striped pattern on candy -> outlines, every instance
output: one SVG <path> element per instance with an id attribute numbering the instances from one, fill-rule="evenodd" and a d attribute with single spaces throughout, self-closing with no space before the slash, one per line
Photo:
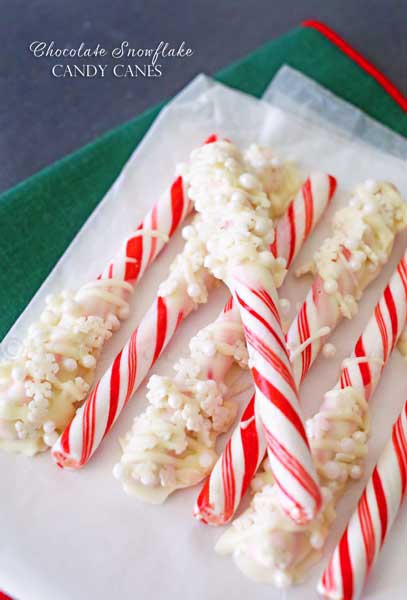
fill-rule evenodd
<path id="1" fill-rule="evenodd" d="M 203 521 L 218 525 L 228 522 L 233 516 L 252 478 L 263 459 L 266 442 L 262 430 L 255 425 L 258 420 L 251 423 L 251 449 L 250 460 L 248 460 L 249 450 L 245 448 L 246 440 L 242 435 L 240 426 L 236 427 L 226 448 L 205 484 L 195 506 L 194 514 Z M 293 347 L 302 345 L 307 339 L 316 334 L 312 343 L 302 348 L 293 360 L 294 377 L 297 385 L 304 379 L 322 347 L 328 334 L 318 337 L 322 329 L 328 326 L 330 334 L 343 316 L 335 296 L 327 294 L 321 277 L 317 275 L 303 305 L 288 332 L 287 339 Z M 354 277 L 349 278 L 344 275 L 342 282 L 347 292 L 351 290 L 351 284 L 361 294 Z M 375 272 L 371 272 L 363 282 L 363 289 L 376 277 L 381 269 L 377 268 Z M 389 256 L 391 249 L 391 243 L 386 250 Z M 396 224 L 394 235 L 401 227 Z M 348 261 L 351 255 L 346 252 Z M 243 480 L 248 485 L 243 485 Z"/>
<path id="2" fill-rule="evenodd" d="M 366 451 L 366 444 L 368 428 L 367 403 L 376 387 L 383 369 L 405 325 L 407 312 L 407 252 L 400 262 L 363 332 L 356 342 L 354 352 L 344 363 L 337 385 L 326 394 L 319 413 L 307 421 L 307 429 L 310 443 L 325 501 L 318 517 L 306 526 L 295 526 L 283 515 L 278 496 L 274 493 L 267 470 L 259 475 L 256 484 L 261 484 L 261 491 L 255 495 L 251 508 L 242 515 L 220 540 L 218 548 L 221 553 L 235 552 L 238 565 L 256 564 L 258 575 L 263 580 L 289 583 L 302 577 L 306 568 L 318 558 L 331 523 L 335 517 L 335 505 L 344 492 L 349 478 L 358 478 Z M 270 521 L 262 522 L 264 512 L 276 516 Z M 263 571 L 266 560 L 270 560 L 267 569 Z M 257 553 L 253 554 L 253 547 L 259 547 Z M 265 545 L 263 549 L 261 539 Z"/>
<path id="3" fill-rule="evenodd" d="M 275 238 L 271 250 L 276 257 L 285 259 L 287 269 L 292 263 L 305 240 L 309 237 L 320 218 L 332 199 L 336 189 L 337 183 L 333 176 L 322 173 L 315 172 L 308 177 L 295 197 L 288 207 L 287 211 L 277 224 L 275 231 Z"/>
<path id="4" fill-rule="evenodd" d="M 146 270 L 192 209 L 192 205 L 188 199 L 187 191 L 181 175 L 174 180 L 169 191 L 164 194 L 152 208 L 137 228 L 136 232 L 130 235 L 123 245 L 122 255 L 110 262 L 105 268 L 99 278 L 104 279 L 116 278 L 131 282 L 134 287 Z"/>
<path id="5" fill-rule="evenodd" d="M 187 188 L 182 176 L 178 176 L 174 181 L 168 191 L 160 197 L 139 225 L 135 233 L 130 235 L 123 245 L 122 255 L 108 263 L 98 279 L 106 279 L 118 278 L 130 282 L 134 287 L 163 248 L 166 243 L 172 236 L 191 211 L 193 206 L 188 197 Z M 204 143 L 209 144 L 217 141 L 218 137 L 214 134 L 206 139 Z"/>
<path id="6" fill-rule="evenodd" d="M 278 298 L 271 274 L 264 268 L 240 265 L 233 270 L 229 284 L 239 305 L 256 392 L 255 403 L 258 407 L 259 415 L 264 429 L 271 469 L 280 492 L 282 504 L 286 512 L 294 521 L 306 523 L 315 516 L 321 505 L 321 497 L 314 469 L 307 438 L 300 413 L 297 390 L 284 340 L 278 308 Z"/>
<path id="7" fill-rule="evenodd" d="M 150 417 L 150 428 L 140 433 L 141 421 L 134 422 L 132 430 L 121 442 L 123 450 L 122 459 L 115 469 L 115 474 L 121 481 L 125 490 L 151 501 L 161 501 L 177 488 L 195 484 L 205 476 L 210 466 L 207 460 L 205 466 L 199 467 L 198 460 L 190 477 L 185 477 L 184 463 L 191 454 L 198 453 L 197 433 L 192 432 L 192 450 L 187 446 L 180 456 L 178 466 L 175 470 L 171 486 L 167 482 L 163 489 L 148 492 L 147 488 L 152 486 L 150 479 L 157 481 L 156 473 L 161 473 L 160 466 L 165 467 L 165 460 L 162 464 L 159 457 L 165 453 L 165 439 L 158 435 L 166 431 L 165 425 L 174 433 L 171 425 L 167 422 L 177 409 L 169 407 L 164 411 L 157 397 L 157 393 L 162 394 L 162 387 L 157 391 L 158 378 L 163 386 L 170 385 L 172 397 L 176 389 L 180 392 L 185 389 L 186 382 L 177 380 L 155 376 L 155 395 L 150 390 L 150 411 L 156 411 L 157 418 Z M 214 323 L 205 328 L 197 334 L 188 361 L 193 357 L 200 369 L 195 379 L 202 381 L 210 379 L 223 384 L 226 373 L 235 361 L 239 361 L 240 354 L 239 345 L 244 342 L 239 309 L 231 295 L 222 312 Z M 275 230 L 279 241 L 277 252 L 281 251 L 284 257 L 289 257 L 288 267 L 330 202 L 336 185 L 335 178 L 321 173 L 313 173 L 306 181 L 291 203 L 290 219 L 284 218 L 280 219 Z M 156 444 L 151 450 L 151 457 L 149 460 L 150 448 L 143 449 L 133 443 L 135 435 L 141 439 L 145 434 L 151 445 L 151 437 L 158 434 Z M 142 473 L 145 478 L 147 469 L 151 475 L 148 479 L 149 484 L 140 483 L 134 476 L 140 462 L 145 463 Z M 297 221 L 303 219 L 303 212 L 308 213 L 307 228 Z M 160 411 L 163 411 L 163 421 L 156 432 L 155 425 L 160 418 Z M 209 438 L 213 444 L 219 432 L 215 427 L 214 435 Z M 298 223 L 298 232 L 292 236 L 293 227 Z M 211 456 L 217 457 L 210 445 Z M 191 402 L 194 402 L 196 394 L 192 394 Z M 144 423 L 148 416 L 143 412 Z M 189 386 L 194 378 L 189 377 Z M 192 371 L 193 367 L 184 367 Z M 186 434 L 187 441 L 190 435 Z M 148 486 L 142 489 L 141 485 Z"/>
<path id="8" fill-rule="evenodd" d="M 331 557 L 318 585 L 318 592 L 325 597 L 340 600 L 352 600 L 360 597 L 367 576 L 377 560 L 381 549 L 395 520 L 407 489 L 407 401 L 399 417 L 393 426 L 391 436 L 373 471 L 356 509 Z"/>

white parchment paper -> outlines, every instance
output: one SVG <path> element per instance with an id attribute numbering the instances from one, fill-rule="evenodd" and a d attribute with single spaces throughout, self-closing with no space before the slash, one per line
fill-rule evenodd
<path id="1" fill-rule="evenodd" d="M 141 388 L 129 403 L 115 427 L 87 467 L 78 473 L 59 471 L 46 453 L 33 459 L 0 454 L 0 587 L 20 600 L 129 600 L 135 597 L 145 600 L 219 600 L 226 597 L 236 600 L 245 600 L 253 594 L 259 600 L 316 598 L 315 583 L 323 564 L 314 569 L 306 585 L 283 592 L 246 580 L 230 559 L 217 557 L 212 548 L 221 531 L 198 524 L 190 515 L 199 487 L 173 495 L 162 507 L 145 505 L 123 494 L 120 485 L 112 478 L 111 469 L 119 456 L 118 437 L 128 431 L 133 417 L 145 407 L 145 387 Z M 26 327 L 39 315 L 46 294 L 61 288 L 75 287 L 99 272 L 108 258 L 117 251 L 121 239 L 132 230 L 173 176 L 175 165 L 213 132 L 244 145 L 253 141 L 272 146 L 280 157 L 296 159 L 305 175 L 310 169 L 327 170 L 337 177 L 340 185 L 332 207 L 296 262 L 295 267 L 308 259 L 328 232 L 331 214 L 345 202 L 353 185 L 368 178 L 393 180 L 407 199 L 406 163 L 401 156 L 372 146 L 356 134 L 310 118 L 310 113 L 298 119 L 293 98 L 287 111 L 225 87 L 200 75 L 164 109 L 120 176 L 2 344 L 2 352 L 11 354 L 22 338 Z M 391 260 L 376 283 L 364 295 L 357 318 L 342 324 L 332 338 L 338 349 L 335 360 L 318 359 L 302 390 L 302 400 L 307 417 L 317 411 L 324 391 L 335 383 L 340 362 L 350 351 L 406 245 L 405 235 L 398 240 Z M 367 475 L 383 446 L 407 392 L 406 362 L 395 352 L 372 402 L 372 437 Z M 405 598 L 406 530 L 406 511 L 404 507 L 366 589 L 366 598 Z M 132 317 L 105 350 L 100 372 L 107 366 L 149 305 L 181 243 L 179 234 L 147 273 L 134 296 Z M 172 364 L 186 349 L 190 336 L 216 316 L 228 294 L 220 287 L 206 306 L 186 320 L 153 371 L 170 374 Z M 338 521 L 332 530 L 328 550 L 334 546 L 363 486 L 363 481 L 355 484 L 339 507 Z M 295 304 L 304 298 L 310 280 L 297 281 L 289 275 L 281 293 Z"/>

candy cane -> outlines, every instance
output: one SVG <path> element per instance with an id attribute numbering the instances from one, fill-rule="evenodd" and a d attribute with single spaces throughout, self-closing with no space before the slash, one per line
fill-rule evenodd
<path id="1" fill-rule="evenodd" d="M 328 564 L 318 584 L 318 592 L 325 597 L 337 600 L 353 600 L 360 597 L 366 579 L 377 560 L 381 549 L 393 525 L 407 490 L 407 401 L 393 427 L 391 436 L 385 447 L 360 499 L 358 505 L 330 559 Z"/>
<path id="2" fill-rule="evenodd" d="M 266 441 L 260 425 L 258 411 L 252 398 L 237 427 L 199 495 L 193 514 L 202 521 L 217 525 L 223 524 L 231 520 L 264 456 L 266 445 Z M 322 277 L 318 275 L 287 335 L 293 347 L 297 346 L 298 350 L 293 360 L 294 376 L 297 386 L 304 379 L 322 347 L 321 338 L 326 339 L 340 321 L 347 307 L 338 301 L 337 295 L 327 294 Z M 347 272 L 346 268 L 351 262 L 353 256 L 346 252 L 347 260 L 341 260 L 341 271 L 336 272 L 339 290 L 343 290 L 343 297 L 352 291 L 360 297 L 361 292 L 381 270 L 377 267 L 372 271 L 370 263 L 359 271 Z M 405 209 L 399 196 L 397 202 L 395 196 L 392 209 L 394 221 L 391 232 L 387 239 L 385 250 L 387 258 L 391 251 L 392 245 L 390 241 L 401 228 Z M 382 184 L 390 200 L 393 196 L 394 188 L 388 184 Z M 324 242 L 323 247 L 330 249 L 334 236 Z M 361 219 L 364 204 L 354 220 Z M 372 259 L 372 249 L 375 248 L 374 239 L 368 254 Z M 363 193 L 364 189 L 359 188 L 359 194 Z M 384 257 L 380 254 L 382 263 Z M 399 210 L 402 214 L 397 216 Z M 355 278 L 351 277 L 354 272 Z M 338 215 L 343 214 L 341 210 Z"/>
<path id="3" fill-rule="evenodd" d="M 284 340 L 278 308 L 278 299 L 273 280 L 267 269 L 240 266 L 234 269 L 229 284 L 239 305 L 256 392 L 255 403 L 258 407 L 259 415 L 264 430 L 271 470 L 280 492 L 281 501 L 285 511 L 296 522 L 305 523 L 314 517 L 321 507 L 321 498 L 308 443 L 300 412 L 297 390 Z"/>
<path id="4" fill-rule="evenodd" d="M 318 511 L 321 500 L 309 448 L 299 412 L 297 393 L 281 327 L 275 281 L 281 277 L 281 261 L 275 259 L 269 249 L 269 245 L 274 242 L 273 224 L 268 215 L 269 201 L 257 177 L 246 172 L 239 150 L 230 143 L 219 142 L 208 148 L 199 149 L 192 154 L 187 177 L 190 184 L 190 196 L 197 211 L 202 216 L 202 225 L 197 233 L 209 252 L 204 263 L 214 276 L 224 281 L 231 291 L 239 306 L 255 382 L 259 397 L 259 404 L 275 475 L 288 512 L 296 519 L 306 521 Z"/>
<path id="5" fill-rule="evenodd" d="M 362 334 L 357 341 L 352 356 L 345 361 L 337 385 L 326 394 L 319 412 L 307 422 L 307 431 L 324 498 L 323 508 L 317 518 L 306 525 L 294 525 L 284 514 L 279 498 L 274 492 L 267 465 L 264 472 L 257 475 L 255 490 L 260 483 L 261 489 L 255 496 L 251 508 L 238 519 L 219 542 L 217 548 L 222 553 L 234 552 L 238 564 L 252 565 L 253 570 L 258 569 L 258 576 L 278 584 L 288 584 L 301 578 L 306 568 L 318 558 L 335 515 L 335 505 L 344 492 L 349 481 L 360 477 L 362 464 L 367 452 L 368 416 L 367 402 L 373 394 L 385 366 L 405 325 L 407 312 L 407 252 L 392 277 Z M 266 518 L 265 512 L 275 516 L 271 521 Z M 267 562 L 267 570 L 262 571 Z"/>
<path id="6" fill-rule="evenodd" d="M 172 378 L 155 376 L 150 380 L 148 394 L 149 408 L 135 419 L 131 430 L 121 441 L 123 453 L 120 462 L 114 468 L 114 476 L 121 481 L 125 491 L 149 501 L 161 502 L 176 489 L 193 485 L 205 477 L 217 456 L 213 448 L 219 434 L 228 429 L 236 411 L 236 406 L 228 399 L 234 391 L 225 386 L 225 376 L 235 362 L 247 364 L 247 355 L 238 307 L 231 296 L 218 318 L 202 330 L 190 342 L 190 356 L 175 365 L 176 375 Z M 273 252 L 287 261 L 288 268 L 332 199 L 336 184 L 334 177 L 320 173 L 313 173 L 305 182 L 290 205 L 285 215 L 277 224 Z M 205 424 L 205 435 L 201 436 L 199 432 L 188 430 L 188 419 L 181 419 L 174 434 L 174 415 L 179 414 L 198 413 Z M 223 392 L 218 394 L 216 407 L 211 403 L 211 414 L 208 414 L 207 403 L 208 384 L 215 382 Z M 168 464 L 168 456 L 174 453 L 173 437 L 177 438 L 178 457 L 170 459 L 173 464 Z"/>

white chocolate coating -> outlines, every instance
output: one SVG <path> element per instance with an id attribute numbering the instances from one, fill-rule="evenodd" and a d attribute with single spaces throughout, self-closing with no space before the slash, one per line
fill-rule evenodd
<path id="1" fill-rule="evenodd" d="M 323 282 L 324 291 L 337 300 L 340 311 L 345 318 L 352 318 L 357 311 L 357 303 L 363 291 L 377 273 L 381 265 L 387 261 L 393 245 L 395 234 L 405 227 L 407 209 L 397 190 L 392 184 L 384 182 L 378 183 L 372 188 L 369 181 L 357 186 L 348 206 L 336 212 L 333 218 L 333 235 L 325 241 L 315 254 L 313 264 L 307 269 L 320 276 Z"/>
<path id="2" fill-rule="evenodd" d="M 215 445 L 218 435 L 228 430 L 236 415 L 236 405 L 229 396 L 224 378 L 232 363 L 236 362 L 243 366 L 247 363 L 247 354 L 243 339 L 242 327 L 223 312 L 217 320 L 190 340 L 190 357 L 179 360 L 174 367 L 176 375 L 172 378 L 155 375 L 149 379 L 147 398 L 150 404 L 146 410 L 134 420 L 132 428 L 121 441 L 123 453 L 121 460 L 114 468 L 114 476 L 121 481 L 126 492 L 153 503 L 161 503 L 176 489 L 194 485 L 205 477 L 216 459 Z"/>
<path id="3" fill-rule="evenodd" d="M 133 289 L 130 284 L 118 279 L 100 279 L 82 286 L 76 293 L 65 292 L 47 297 L 47 306 L 41 315 L 39 322 L 30 327 L 16 360 L 0 364 L 0 448 L 7 451 L 18 452 L 29 455 L 45 450 L 54 443 L 57 437 L 56 431 L 61 431 L 72 417 L 77 407 L 86 396 L 93 378 L 97 360 L 103 346 L 120 324 L 120 320 L 128 316 L 128 298 Z"/>

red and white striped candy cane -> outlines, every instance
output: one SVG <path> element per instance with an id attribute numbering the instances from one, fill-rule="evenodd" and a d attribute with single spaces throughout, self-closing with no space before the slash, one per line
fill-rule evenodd
<path id="1" fill-rule="evenodd" d="M 248 486 L 263 459 L 266 446 L 266 442 L 253 397 L 245 413 L 233 433 L 222 454 L 198 497 L 194 512 L 195 516 L 205 522 L 217 525 L 226 523 L 233 517 Z M 293 361 L 294 378 L 298 387 L 308 373 L 328 336 L 335 328 L 343 316 L 335 297 L 326 293 L 321 277 L 317 275 L 305 300 L 287 334 L 287 341 L 293 346 L 300 346 L 300 351 Z M 344 269 L 338 280 L 339 288 L 343 287 L 347 294 L 352 291 L 360 293 L 379 273 L 378 269 L 362 282 L 358 280 L 357 274 L 350 274 Z M 329 333 L 317 337 L 326 327 Z M 351 260 L 351 255 L 345 252 L 347 261 Z M 389 255 L 392 248 L 388 248 Z"/>
<path id="2" fill-rule="evenodd" d="M 356 510 L 350 520 L 318 584 L 318 592 L 325 597 L 337 600 L 355 600 L 360 597 L 367 576 L 377 560 L 381 549 L 395 520 L 407 490 L 407 401 L 399 417 L 393 426 L 391 436 L 378 462 L 360 499 Z"/>
<path id="3" fill-rule="evenodd" d="M 285 259 L 287 268 L 291 265 L 303 244 L 308 238 L 332 199 L 336 189 L 337 181 L 333 176 L 323 173 L 315 172 L 308 177 L 291 203 L 283 217 L 279 220 L 275 230 L 275 237 L 270 249 L 276 257 Z"/>
<path id="4" fill-rule="evenodd" d="M 240 310 L 256 393 L 255 403 L 258 407 L 260 418 L 264 429 L 271 469 L 281 495 L 282 506 L 293 521 L 306 523 L 314 517 L 321 507 L 321 497 L 308 442 L 300 412 L 297 390 L 282 330 L 278 307 L 278 298 L 272 275 L 267 269 L 258 265 L 247 265 L 243 264 L 234 268 L 228 280 L 228 284 L 233 293 Z"/>
<path id="5" fill-rule="evenodd" d="M 130 283 L 135 286 L 162 249 L 194 207 L 189 199 L 185 183 L 182 176 L 178 176 L 173 182 L 169 190 L 165 192 L 153 206 L 140 224 L 135 232 L 126 239 L 121 254 L 116 258 L 108 263 L 98 279 L 121 279 Z M 211 135 L 205 140 L 205 144 L 212 143 L 217 140 L 217 135 Z"/>

